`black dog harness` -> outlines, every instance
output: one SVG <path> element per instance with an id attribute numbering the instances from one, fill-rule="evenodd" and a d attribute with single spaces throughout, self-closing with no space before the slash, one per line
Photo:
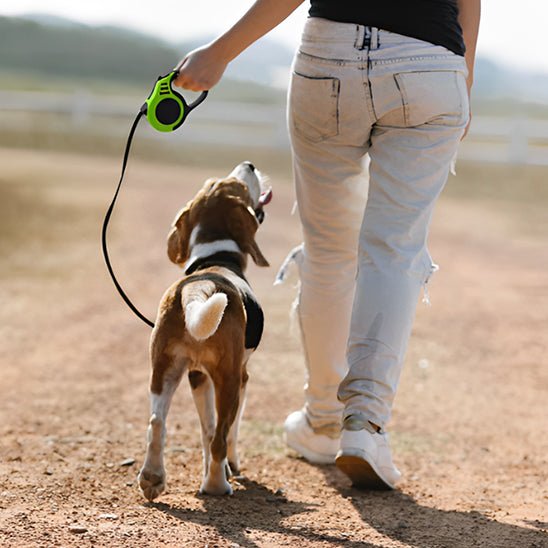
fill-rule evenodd
<path id="1" fill-rule="evenodd" d="M 264 314 L 259 304 L 250 290 L 243 289 L 234 285 L 234 289 L 240 294 L 246 312 L 245 349 L 256 349 L 260 342 L 264 328 Z M 201 270 L 211 267 L 222 267 L 230 270 L 245 282 L 246 286 L 250 286 L 243 272 L 242 263 L 242 258 L 239 253 L 227 251 L 220 251 L 209 256 L 200 258 L 195 261 L 185 270 L 185 274 L 189 275 L 197 273 Z M 232 284 L 228 280 L 224 279 L 225 283 Z"/>

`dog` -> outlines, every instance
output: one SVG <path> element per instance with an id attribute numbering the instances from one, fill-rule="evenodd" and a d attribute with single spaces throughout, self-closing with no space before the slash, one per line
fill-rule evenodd
<path id="1" fill-rule="evenodd" d="M 244 275 L 249 255 L 258 266 L 270 266 L 255 240 L 255 234 L 264 217 L 263 207 L 270 199 L 272 190 L 262 193 L 262 176 L 249 161 L 236 167 L 226 179 L 208 179 L 195 197 L 177 215 L 168 236 L 168 257 L 174 263 L 184 268 L 185 276 L 170 287 L 161 299 L 150 345 L 152 372 L 150 386 L 151 415 L 148 428 L 146 457 L 138 478 L 143 495 L 151 502 L 164 491 L 166 479 L 163 457 L 167 415 L 172 397 L 184 373 L 188 372 L 189 381 L 202 428 L 203 474 L 200 493 L 212 495 L 232 494 L 232 488 L 228 480 L 230 473 L 239 474 L 239 461 L 236 445 L 248 377 L 247 364 L 249 357 L 258 346 L 263 330 L 263 313 Z"/>

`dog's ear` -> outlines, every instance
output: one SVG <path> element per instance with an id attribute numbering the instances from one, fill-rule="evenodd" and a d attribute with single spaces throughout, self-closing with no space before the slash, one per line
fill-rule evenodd
<path id="1" fill-rule="evenodd" d="M 200 192 L 204 195 L 207 195 L 214 191 L 215 187 L 219 180 L 218 178 L 214 177 L 210 178 L 208 178 L 204 183 L 202 188 Z"/>
<path id="2" fill-rule="evenodd" d="M 187 206 L 179 211 L 173 223 L 173 227 L 168 236 L 167 247 L 168 258 L 174 263 L 182 266 L 188 258 L 189 249 L 189 237 L 190 233 L 189 226 L 189 220 L 190 206 L 188 203 Z"/>
<path id="3" fill-rule="evenodd" d="M 252 208 L 248 206 L 241 200 L 237 199 L 234 206 L 230 212 L 229 217 L 229 225 L 231 233 L 233 234 L 237 243 L 244 252 L 249 254 L 257 265 L 265 267 L 270 265 L 259 248 L 255 240 L 255 234 L 259 226 L 259 223 Z"/>

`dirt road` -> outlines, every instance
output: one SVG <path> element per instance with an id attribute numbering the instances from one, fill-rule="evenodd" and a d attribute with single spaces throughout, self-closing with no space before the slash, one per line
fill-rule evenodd
<path id="1" fill-rule="evenodd" d="M 437 208 L 430 248 L 441 269 L 431 281 L 431 307 L 420 306 L 391 426 L 395 459 L 405 476 L 399 492 L 371 493 L 355 491 L 333 466 L 313 467 L 285 450 L 280 429 L 286 414 L 302 405 L 303 363 L 297 337 L 289 332 L 289 311 L 295 292 L 294 283 L 272 288 L 275 271 L 289 249 L 299 242 L 298 220 L 290 215 L 293 200 L 290 181 L 271 180 L 276 193 L 258 240 L 273 269 L 251 269 L 249 276 L 265 309 L 267 321 L 264 342 L 252 360 L 249 396 L 240 442 L 244 478 L 237 480 L 233 498 L 214 498 L 197 496 L 201 470 L 199 427 L 187 385 L 181 385 L 169 415 L 167 455 L 168 489 L 153 505 L 145 502 L 134 481 L 144 454 L 145 429 L 148 418 L 148 328 L 135 319 L 114 292 L 99 254 L 99 227 L 118 172 L 118 161 L 0 149 L 1 284 L 0 289 L 0 546 L 213 547 L 429 547 L 547 547 L 547 418 L 548 249 L 527 205 L 495 208 L 446 195 Z M 180 274 L 165 256 L 165 237 L 175 211 L 198 189 L 203 179 L 220 171 L 154 166 L 134 161 L 111 232 L 113 264 L 128 293 L 150 317 L 165 287 Z"/>

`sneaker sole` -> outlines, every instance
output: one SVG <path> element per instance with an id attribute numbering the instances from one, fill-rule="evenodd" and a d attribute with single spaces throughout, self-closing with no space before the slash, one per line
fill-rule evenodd
<path id="1" fill-rule="evenodd" d="M 371 465 L 367 461 L 360 457 L 352 455 L 345 455 L 343 454 L 336 457 L 335 461 L 336 467 L 349 477 L 353 486 L 360 489 L 379 490 L 391 490 L 394 488 L 382 479 L 375 471 Z"/>

